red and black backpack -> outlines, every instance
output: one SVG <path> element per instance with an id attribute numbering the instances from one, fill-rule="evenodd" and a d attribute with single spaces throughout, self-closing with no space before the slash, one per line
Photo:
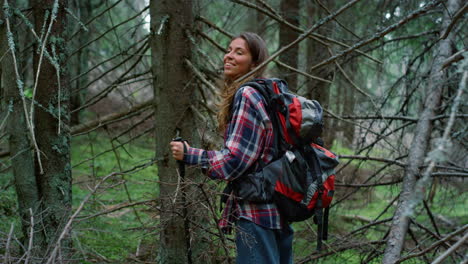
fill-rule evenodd
<path id="1" fill-rule="evenodd" d="M 283 218 L 289 222 L 302 221 L 314 216 L 314 220 L 318 227 L 318 238 L 317 249 L 320 250 L 322 241 L 327 239 L 328 219 L 329 206 L 333 198 L 335 174 L 334 168 L 338 165 L 338 157 L 330 151 L 321 146 L 319 138 L 323 129 L 322 108 L 317 101 L 307 99 L 289 92 L 285 81 L 278 79 L 255 79 L 254 81 L 246 83 L 242 86 L 253 87 L 264 97 L 268 114 L 272 122 L 274 133 L 274 157 L 272 162 L 264 164 L 260 161 L 260 169 L 253 173 L 241 176 L 231 182 L 228 189 L 232 189 L 240 199 L 255 202 L 275 202 Z"/>

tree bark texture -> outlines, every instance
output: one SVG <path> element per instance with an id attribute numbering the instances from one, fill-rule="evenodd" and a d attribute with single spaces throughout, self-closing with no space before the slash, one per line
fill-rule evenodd
<path id="1" fill-rule="evenodd" d="M 34 167 L 34 159 L 32 146 L 29 137 L 29 132 L 19 88 L 16 81 L 16 76 L 13 59 L 13 55 L 8 45 L 6 22 L 0 26 L 0 54 L 5 54 L 1 62 L 1 75 L 3 94 L 3 99 L 5 112 L 8 116 L 6 128 L 9 135 L 9 146 L 15 189 L 16 191 L 23 238 L 21 239 L 24 245 L 29 239 L 29 234 L 31 226 L 31 216 L 36 223 L 40 223 L 39 204 L 39 191 L 36 182 Z M 36 224 L 34 227 L 35 233 L 34 240 L 34 244 L 41 244 L 44 239 L 43 233 L 39 231 L 40 225 Z M 4 13 L 0 11 L 0 19 L 4 22 Z M 14 17 L 9 17 L 10 24 L 14 24 Z M 17 40 L 15 37 L 15 43 L 17 46 Z"/>
<path id="2" fill-rule="evenodd" d="M 423 112 L 421 114 L 416 127 L 414 138 L 411 144 L 408 160 L 408 165 L 405 170 L 403 185 L 396 211 L 393 217 L 393 221 L 387 241 L 386 249 L 384 254 L 383 263 L 388 264 L 394 263 L 400 258 L 409 224 L 410 217 L 407 213 L 411 203 L 410 199 L 415 187 L 416 181 L 420 173 L 419 168 L 423 164 L 428 147 L 433 126 L 433 122 L 431 120 L 436 114 L 440 105 L 443 91 L 446 84 L 447 77 L 445 72 L 441 70 L 444 61 L 453 54 L 451 44 L 455 37 L 455 34 L 451 33 L 447 38 L 440 41 L 435 51 L 435 55 L 428 83 Z M 449 0 L 446 5 L 447 9 L 444 8 L 444 14 L 441 31 L 441 35 L 451 22 L 451 15 L 459 9 L 461 0 Z"/>
<path id="3" fill-rule="evenodd" d="M 299 26 L 299 0 L 282 0 L 280 6 L 281 14 L 285 20 L 294 25 Z M 280 23 L 279 39 L 280 47 L 284 47 L 298 38 L 299 33 Z M 280 55 L 280 61 L 281 61 L 294 68 L 298 68 L 298 57 L 299 45 L 296 45 L 291 48 L 285 52 Z M 291 91 L 297 91 L 297 74 L 290 70 L 282 68 L 281 74 L 284 78 L 288 84 Z"/>
<path id="4" fill-rule="evenodd" d="M 39 70 L 34 115 L 35 134 L 40 152 L 43 171 L 41 174 L 39 163 L 36 158 L 36 179 L 43 212 L 42 225 L 44 233 L 47 239 L 46 243 L 42 245 L 44 250 L 53 244 L 70 215 L 72 198 L 71 185 L 72 181 L 70 159 L 70 129 L 69 125 L 70 117 L 70 93 L 67 72 L 65 65 L 66 57 L 66 51 L 65 35 L 67 22 L 66 12 L 67 0 L 58 0 L 59 7 L 44 46 L 51 56 L 55 53 L 60 70 L 57 78 L 57 68 L 44 56 L 40 62 L 40 54 L 35 53 L 33 60 L 35 73 Z M 45 29 L 47 33 L 53 11 L 54 0 L 33 0 L 32 4 L 35 27 L 35 32 L 41 32 L 45 21 L 47 21 Z M 67 249 L 71 247 L 71 239 L 65 239 L 62 243 L 62 254 L 66 255 Z M 43 43 L 36 43 L 35 50 L 41 49 Z"/>
<path id="5" fill-rule="evenodd" d="M 192 204 L 193 194 L 188 195 L 189 188 L 184 184 L 186 180 L 193 180 L 195 174 L 188 170 L 184 178 L 179 175 L 178 166 L 170 153 L 169 144 L 179 131 L 181 137 L 190 140 L 192 144 L 196 145 L 197 139 L 193 113 L 189 106 L 195 102 L 194 97 L 195 87 L 190 69 L 186 66 L 185 59 L 191 60 L 193 48 L 191 41 L 187 33 L 193 27 L 194 19 L 191 0 L 184 0 L 158 1 L 152 0 L 150 3 L 152 64 L 155 104 L 156 136 L 156 156 L 158 160 L 159 191 L 161 208 L 160 224 L 161 228 L 159 246 L 159 263 L 198 263 L 197 250 L 201 245 L 193 243 L 197 238 L 192 236 L 191 231 L 193 227 L 190 223 L 194 216 L 188 204 L 188 199 Z"/>
<path id="6" fill-rule="evenodd" d="M 330 105 L 330 84 L 320 81 L 309 79 L 307 86 L 307 97 L 317 100 L 324 108 L 329 109 Z M 310 67 L 317 64 L 330 56 L 327 46 L 313 39 L 309 38 L 307 41 L 306 53 L 307 59 L 306 67 Z M 316 2 L 310 1 L 306 1 L 306 5 L 304 9 L 306 12 L 304 15 L 308 16 L 308 21 L 310 21 L 310 26 L 312 25 L 322 17 L 328 15 L 324 9 L 319 7 Z M 333 64 L 310 71 L 310 74 L 319 77 L 323 79 L 332 80 L 334 76 L 334 69 Z M 325 119 L 325 128 L 327 132 L 324 137 L 325 146 L 331 147 L 334 139 L 334 134 L 333 119 Z M 323 35 L 329 35 L 332 30 L 334 22 L 333 21 L 317 29 L 317 33 Z M 334 1 L 325 1 L 329 10 L 333 9 Z"/>

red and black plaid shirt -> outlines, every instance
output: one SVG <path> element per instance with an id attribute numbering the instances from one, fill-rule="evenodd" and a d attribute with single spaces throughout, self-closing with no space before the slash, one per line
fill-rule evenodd
<path id="1" fill-rule="evenodd" d="M 208 168 L 207 175 L 211 178 L 229 181 L 243 174 L 253 166 L 257 166 L 257 160 L 262 159 L 265 164 L 269 163 L 272 159 L 273 135 L 273 129 L 272 124 L 265 108 L 265 101 L 258 91 L 251 87 L 241 87 L 235 96 L 233 104 L 232 117 L 227 129 L 225 136 L 224 148 L 218 151 L 209 151 L 190 147 L 183 159 L 187 164 L 200 166 Z M 251 221 L 261 226 L 272 229 L 281 229 L 282 221 L 278 209 L 274 203 L 253 203 L 246 201 L 239 201 L 231 194 L 223 211 L 222 218 L 219 223 L 220 227 L 229 232 L 235 219 L 242 218 Z"/>

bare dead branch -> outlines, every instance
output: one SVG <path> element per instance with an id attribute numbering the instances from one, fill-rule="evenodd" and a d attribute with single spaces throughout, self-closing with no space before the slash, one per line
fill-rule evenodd
<path id="1" fill-rule="evenodd" d="M 344 25 L 336 18 L 333 19 L 333 20 L 346 31 L 355 37 L 360 40 L 361 38 L 351 30 L 349 29 Z M 319 0 L 316 0 L 316 1 L 322 9 L 323 9 L 329 14 L 331 14 L 330 10 Z"/>
<path id="2" fill-rule="evenodd" d="M 287 45 L 281 48 L 269 57 L 269 58 L 246 74 L 235 81 L 241 82 L 252 75 L 254 73 L 265 66 L 274 59 L 292 47 L 305 39 L 308 35 L 316 30 L 321 26 L 351 7 L 360 0 L 352 0 L 347 3 L 340 8 L 332 14 L 322 19 L 313 26 L 308 30 L 302 34 L 295 40 Z M 235 1 L 241 1 L 239 0 L 232 0 Z"/>
<path id="3" fill-rule="evenodd" d="M 419 252 L 423 251 L 422 245 L 419 242 L 411 227 L 409 228 L 408 229 L 408 233 L 413 241 L 415 243 L 416 247 L 409 251 L 415 251 L 416 248 L 417 250 L 418 248 Z M 425 255 L 423 255 L 424 261 L 427 263 L 429 263 L 429 260 L 427 256 Z"/>
<path id="4" fill-rule="evenodd" d="M 344 115 L 340 116 L 342 119 L 361 120 L 370 120 L 368 119 L 375 120 L 381 119 L 394 120 L 409 121 L 413 122 L 417 122 L 418 118 L 417 117 L 399 116 L 355 116 Z M 451 116 L 449 115 L 439 115 L 434 117 L 430 120 L 434 121 L 443 119 L 448 118 Z M 468 118 L 468 114 L 458 114 L 454 116 L 457 118 Z"/>
<path id="5" fill-rule="evenodd" d="M 132 54 L 128 54 L 128 51 L 142 42 L 144 42 L 148 41 L 148 39 L 149 35 L 145 35 L 141 40 L 137 41 L 136 41 L 119 53 L 103 61 L 96 64 L 92 67 L 74 77 L 70 78 L 70 82 L 73 82 L 82 77 L 86 75 L 93 70 L 106 63 L 116 58 L 127 55 L 134 56 L 136 55 Z"/>
<path id="6" fill-rule="evenodd" d="M 446 251 L 432 262 L 431 264 L 438 264 L 440 263 L 446 258 L 452 254 L 468 240 L 468 231 L 461 239 Z"/>
<path id="7" fill-rule="evenodd" d="M 363 187 L 374 187 L 379 186 L 392 185 L 397 184 L 402 182 L 402 179 L 398 179 L 393 181 L 387 182 L 381 182 L 366 184 L 351 184 L 335 183 L 335 186 L 346 187 L 362 188 Z"/>
<path id="8" fill-rule="evenodd" d="M 154 116 L 154 110 L 150 111 L 149 112 L 149 113 L 140 120 L 120 133 L 113 137 L 112 140 L 116 140 L 122 136 L 126 134 L 137 127 L 138 126 Z"/>
<path id="9" fill-rule="evenodd" d="M 197 78 L 205 84 L 213 94 L 215 94 L 217 89 L 216 88 L 213 84 L 209 82 L 197 68 L 187 59 L 185 61 L 186 64 L 192 71 L 197 77 Z"/>
<path id="10" fill-rule="evenodd" d="M 410 219 L 412 225 L 413 224 L 426 233 L 430 236 L 437 240 L 441 240 L 442 238 L 442 236 L 435 233 L 428 228 L 412 219 L 411 220 Z M 447 242 L 443 242 L 444 246 L 447 248 L 451 247 L 451 245 Z"/>
<path id="11" fill-rule="evenodd" d="M 31 258 L 32 247 L 33 249 L 34 229 L 34 215 L 32 209 L 33 208 L 29 208 L 30 218 L 30 225 L 29 242 L 27 252 L 24 254 L 26 255 L 25 264 L 27 264 L 29 261 L 30 256 Z"/>
<path id="12" fill-rule="evenodd" d="M 466 4 L 458 10 L 452 18 L 452 20 L 449 25 L 444 32 L 440 38 L 441 39 L 446 39 L 453 28 L 453 27 L 459 19 L 465 15 L 466 15 L 466 11 L 468 10 L 468 3 L 464 3 Z"/>
<path id="13" fill-rule="evenodd" d="M 14 227 L 14 223 L 12 221 L 10 228 L 9 234 L 8 236 L 5 250 L 6 250 L 4 259 L 5 263 L 10 263 L 10 246 L 11 240 L 13 236 Z"/>
<path id="14" fill-rule="evenodd" d="M 132 55 L 125 58 L 117 64 L 112 67 L 99 75 L 99 76 L 92 80 L 82 87 L 78 88 L 71 92 L 76 93 L 87 88 L 93 84 L 94 83 L 102 79 L 103 77 L 117 69 L 121 66 L 135 57 L 137 57 L 133 55 Z M 148 42 L 145 42 L 142 46 L 138 48 L 137 53 L 142 51 L 144 52 L 146 51 L 148 46 Z M 78 78 L 85 74 L 89 73 L 90 70 L 74 78 Z M 119 81 L 120 82 L 126 79 L 126 78 Z M 146 70 L 145 74 L 148 72 Z"/>
<path id="15" fill-rule="evenodd" d="M 346 49 L 331 57 L 313 66 L 312 66 L 310 70 L 313 70 L 333 62 L 338 59 L 350 53 L 355 50 L 372 42 L 379 39 L 400 27 L 404 25 L 410 21 L 428 12 L 432 8 L 440 4 L 440 0 L 435 0 L 426 5 L 407 16 L 396 23 L 377 33 L 373 37 L 360 41 L 351 47 Z"/>
<path id="16" fill-rule="evenodd" d="M 92 23 L 95 20 L 114 7 L 119 4 L 123 0 L 119 0 L 117 1 L 111 5 L 95 16 L 89 20 L 84 25 L 85 27 Z M 70 40 L 74 38 L 81 30 L 81 26 L 77 31 L 72 34 L 68 40 Z"/>
<path id="17" fill-rule="evenodd" d="M 275 12 L 273 13 L 267 11 L 249 2 L 242 0 L 231 0 L 231 1 L 245 6 L 256 10 L 273 19 L 282 24 L 299 33 L 305 33 L 306 31 L 292 24 L 282 17 Z M 324 40 L 334 44 L 347 48 L 351 47 L 346 44 L 341 42 L 319 34 L 310 32 L 312 33 L 307 34 L 307 37 L 310 37 L 319 42 L 325 46 L 330 46 L 322 41 Z M 383 62 L 357 49 L 356 52 L 368 58 L 377 63 L 382 64 Z M 265 6 L 269 6 L 265 2 L 261 2 Z M 270 7 L 267 9 L 271 10 L 274 8 Z M 335 15 L 332 19 L 336 19 Z M 329 15 L 333 15 L 330 12 Z"/>
<path id="18" fill-rule="evenodd" d="M 339 155 L 339 158 L 342 159 L 351 159 L 366 160 L 377 161 L 386 163 L 393 164 L 397 165 L 401 167 L 405 167 L 407 164 L 396 160 L 394 159 L 390 159 L 373 157 L 356 155 Z"/>
<path id="19" fill-rule="evenodd" d="M 138 135 L 116 146 L 116 148 L 119 148 L 140 137 L 154 130 L 154 127 L 150 127 Z M 78 166 L 86 162 L 94 159 L 111 151 L 113 151 L 111 148 L 110 150 L 106 150 L 93 156 L 93 157 L 83 160 L 72 166 L 73 168 Z"/>
<path id="20" fill-rule="evenodd" d="M 49 257 L 47 263 L 48 264 L 54 263 L 55 260 L 60 247 L 61 242 L 68 233 L 72 223 L 79 213 L 80 213 L 84 206 L 94 193 L 97 191 L 101 184 L 109 178 L 118 175 L 120 175 L 120 173 L 116 173 L 114 172 L 102 178 L 95 186 L 91 191 L 83 200 L 72 216 L 69 219 L 66 224 L 57 240 Z"/>
<path id="21" fill-rule="evenodd" d="M 198 31 L 197 33 L 201 36 L 207 40 L 213 45 L 217 48 L 222 52 L 225 53 L 226 51 L 226 49 L 222 47 L 222 46 L 212 39 L 212 38 L 202 31 Z"/>
<path id="22" fill-rule="evenodd" d="M 464 226 L 453 232 L 447 235 L 442 239 L 434 243 L 430 246 L 424 250 L 420 252 L 408 255 L 405 257 L 401 258 L 394 263 L 396 264 L 401 263 L 409 259 L 421 256 L 431 251 L 441 244 L 458 235 L 463 233 L 468 229 L 468 225 L 464 225 Z M 466 241 L 466 237 L 468 234 L 465 234 L 462 240 Z"/>
<path id="23" fill-rule="evenodd" d="M 72 52 L 70 54 L 68 58 L 71 58 L 81 50 L 88 46 L 94 42 L 100 39 L 116 28 L 120 27 L 120 26 L 125 24 L 140 16 L 142 13 L 149 9 L 149 6 L 147 6 L 135 15 L 110 28 L 103 33 L 97 37 L 84 44 L 83 45 Z"/>
<path id="24" fill-rule="evenodd" d="M 116 113 L 112 113 L 103 117 L 90 121 L 86 123 L 77 125 L 73 127 L 71 132 L 73 136 L 81 135 L 87 133 L 105 125 L 110 123 L 112 121 L 117 120 L 121 120 L 122 117 L 125 117 L 133 113 L 142 111 L 148 108 L 153 105 L 153 100 L 151 99 L 147 101 L 137 105 L 127 110 L 120 112 Z"/>
<path id="25" fill-rule="evenodd" d="M 468 48 L 464 48 L 451 56 L 445 60 L 442 66 L 442 70 L 446 68 L 454 63 L 459 61 L 465 58 L 465 52 L 467 52 L 468 50 Z"/>
<path id="26" fill-rule="evenodd" d="M 334 254 L 340 252 L 346 251 L 351 249 L 362 248 L 368 246 L 377 245 L 381 245 L 385 244 L 385 240 L 376 240 L 378 241 L 373 241 L 357 243 L 346 245 L 336 248 L 331 248 L 330 251 L 326 251 L 322 253 L 314 253 L 311 255 L 305 258 L 301 259 L 296 262 L 297 264 L 301 264 L 310 262 L 313 260 L 329 256 Z"/>
<path id="27" fill-rule="evenodd" d="M 144 205 L 155 201 L 158 199 L 151 199 L 149 200 L 141 201 L 128 203 L 126 202 L 123 203 L 106 210 L 90 215 L 82 216 L 77 216 L 74 222 L 80 222 L 88 220 L 99 216 L 108 214 L 121 210 L 125 208 L 132 207 L 139 205 Z"/>
<path id="28" fill-rule="evenodd" d="M 316 80 L 324 82 L 331 84 L 332 82 L 328 80 L 315 76 L 312 75 L 298 69 L 288 65 L 287 64 L 282 62 L 277 59 L 275 59 L 274 62 L 278 64 L 280 66 L 304 76 L 310 79 Z"/>
<path id="29" fill-rule="evenodd" d="M 439 231 L 438 227 L 436 223 L 433 215 L 430 209 L 428 204 L 427 204 L 426 200 L 423 200 L 423 204 L 426 211 L 430 219 L 431 223 L 435 230 L 437 234 L 438 235 L 440 236 L 441 235 Z"/>
<path id="30" fill-rule="evenodd" d="M 142 58 L 141 55 L 121 76 L 110 85 L 101 91 L 96 95 L 92 98 L 79 107 L 71 111 L 71 113 L 74 113 L 90 106 L 95 104 L 106 97 L 117 85 L 118 84 L 122 82 L 122 79 L 124 79 L 126 75 L 130 72 L 138 65 Z M 145 49 L 145 51 L 149 48 L 149 44 Z"/>
<path id="31" fill-rule="evenodd" d="M 215 224 L 218 230 L 219 237 L 221 238 L 221 241 L 223 245 L 223 248 L 225 252 L 226 256 L 229 256 L 229 252 L 226 241 L 226 238 L 223 232 L 216 222 L 218 222 L 217 219 L 215 207 L 213 206 L 204 188 L 203 184 L 198 185 L 198 186 L 202 192 L 203 196 L 204 196 L 205 200 L 208 204 L 210 211 L 212 214 L 212 219 L 214 220 L 214 224 Z M 229 258 L 229 263 L 231 263 L 231 261 Z"/>

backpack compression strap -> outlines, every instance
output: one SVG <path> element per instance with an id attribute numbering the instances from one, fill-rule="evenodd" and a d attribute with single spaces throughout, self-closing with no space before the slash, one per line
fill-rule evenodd
<path id="1" fill-rule="evenodd" d="M 322 172 L 320 167 L 320 163 L 316 154 L 314 150 L 309 144 L 304 147 L 304 157 L 305 157 L 310 170 L 313 172 L 313 179 L 317 181 L 318 193 L 317 201 L 314 210 L 314 219 L 317 225 L 317 251 L 320 251 L 322 247 L 322 240 L 326 239 L 328 231 L 327 233 L 328 224 L 324 216 L 323 203 L 322 199 L 323 193 L 323 189 Z M 328 212 L 325 212 L 326 218 L 328 218 Z"/>

